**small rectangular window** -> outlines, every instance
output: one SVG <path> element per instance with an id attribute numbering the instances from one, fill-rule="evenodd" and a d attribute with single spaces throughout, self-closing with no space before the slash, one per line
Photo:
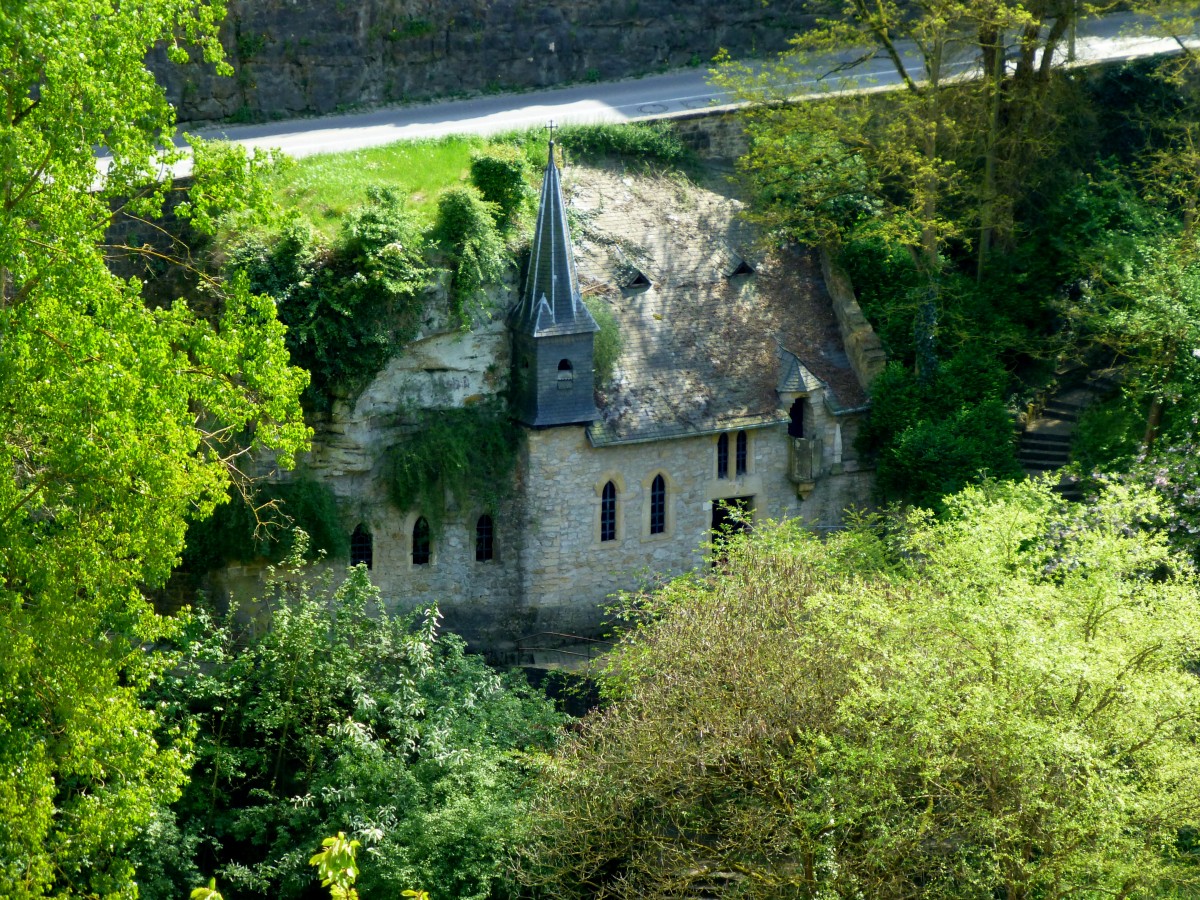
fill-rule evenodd
<path id="1" fill-rule="evenodd" d="M 747 474 L 748 452 L 748 439 L 745 431 L 738 431 L 736 438 L 736 474 L 739 476 Z"/>
<path id="2" fill-rule="evenodd" d="M 614 483 L 610 481 L 604 485 L 601 501 L 600 536 L 602 542 L 614 541 L 616 537 L 616 491 Z"/>
<path id="3" fill-rule="evenodd" d="M 491 561 L 494 557 L 494 525 L 491 515 L 481 515 L 477 522 L 476 533 L 476 552 L 475 557 L 477 562 Z"/>
<path id="4" fill-rule="evenodd" d="M 652 482 L 650 496 L 650 532 L 653 535 L 665 533 L 666 515 L 666 495 L 665 480 L 660 473 Z"/>

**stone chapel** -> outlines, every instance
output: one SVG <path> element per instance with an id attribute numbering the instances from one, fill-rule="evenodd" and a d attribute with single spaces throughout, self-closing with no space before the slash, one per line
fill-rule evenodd
<path id="1" fill-rule="evenodd" d="M 351 562 L 366 563 L 387 604 L 401 609 L 438 601 L 446 626 L 499 663 L 568 666 L 589 656 L 603 634 L 604 604 L 611 595 L 704 566 L 713 533 L 762 518 L 797 517 L 816 529 L 837 528 L 847 507 L 869 504 L 870 473 L 854 452 L 854 435 L 867 407 L 866 387 L 883 365 L 883 354 L 844 277 L 815 251 L 794 248 L 759 252 L 735 198 L 682 180 L 574 166 L 565 179 L 551 141 L 527 269 L 520 288 L 501 298 L 502 311 L 465 334 L 434 319 L 358 398 L 318 425 L 308 469 L 334 489 L 351 535 Z M 398 509 L 387 500 L 381 454 L 404 434 L 404 408 L 448 409 L 507 392 L 523 438 L 514 483 L 500 509 L 457 508 L 451 498 L 437 534 L 423 509 Z M 622 345 L 610 376 L 598 384 L 593 373 L 597 303 L 616 321 Z M 231 567 L 220 576 L 223 589 L 242 594 L 259 575 L 249 567 Z"/>

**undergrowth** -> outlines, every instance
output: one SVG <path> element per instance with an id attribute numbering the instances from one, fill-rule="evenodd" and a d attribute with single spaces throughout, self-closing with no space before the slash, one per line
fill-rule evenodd
<path id="1" fill-rule="evenodd" d="M 207 572 L 230 563 L 260 560 L 279 561 L 289 553 L 291 528 L 301 528 L 310 536 L 309 549 L 313 555 L 321 553 L 333 558 L 345 558 L 349 551 L 349 539 L 339 519 L 336 501 L 329 486 L 310 477 L 300 477 L 286 483 L 260 483 L 249 503 L 236 495 L 218 508 L 209 519 L 188 524 L 182 568 L 193 573 Z"/>

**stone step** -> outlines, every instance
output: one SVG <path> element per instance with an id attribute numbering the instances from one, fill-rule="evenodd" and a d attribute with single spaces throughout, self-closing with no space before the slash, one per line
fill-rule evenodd
<path id="1" fill-rule="evenodd" d="M 1084 407 L 1055 403 L 1045 405 L 1040 416 L 1041 419 L 1050 419 L 1074 423 L 1078 421 L 1079 415 Z"/>
<path id="2" fill-rule="evenodd" d="M 1027 474 L 1042 473 L 1056 470 L 1062 468 L 1066 462 L 1030 460 L 1019 459 L 1020 464 Z"/>
<path id="3" fill-rule="evenodd" d="M 1037 443 L 1039 444 L 1069 446 L 1073 437 L 1069 434 L 1052 432 L 1034 431 L 1027 431 L 1020 433 L 1019 438 L 1022 444 L 1029 443 Z"/>
<path id="4" fill-rule="evenodd" d="M 1070 460 L 1066 458 L 1028 456 L 1020 453 L 1017 458 L 1018 463 L 1025 469 L 1035 468 L 1042 471 L 1049 471 L 1063 468 L 1069 464 Z"/>

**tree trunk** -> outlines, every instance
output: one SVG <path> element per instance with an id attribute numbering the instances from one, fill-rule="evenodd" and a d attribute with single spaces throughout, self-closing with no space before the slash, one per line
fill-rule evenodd
<path id="1" fill-rule="evenodd" d="M 1152 400 L 1147 417 L 1146 428 L 1142 442 L 1144 450 L 1150 450 L 1157 437 L 1161 425 L 1164 409 L 1162 398 L 1156 397 Z"/>
<path id="2" fill-rule="evenodd" d="M 1004 59 L 1002 35 L 999 29 L 993 29 L 981 35 L 985 78 L 989 94 L 988 131 L 986 142 L 980 214 L 980 235 L 977 262 L 977 283 L 981 283 L 992 245 L 995 225 L 996 177 L 1002 82 L 1004 75 Z"/>

